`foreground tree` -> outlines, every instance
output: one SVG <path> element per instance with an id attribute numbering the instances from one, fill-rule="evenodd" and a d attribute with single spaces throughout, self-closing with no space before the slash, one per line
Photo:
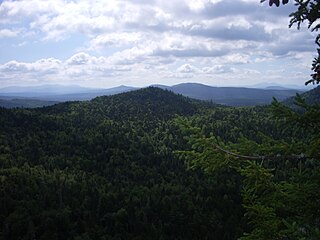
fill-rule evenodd
<path id="1" fill-rule="evenodd" d="M 215 129 L 211 129 L 210 136 L 206 133 L 210 131 L 203 126 L 205 120 L 192 120 L 182 119 L 178 123 L 188 139 L 190 150 L 178 152 L 186 158 L 191 168 L 202 168 L 209 176 L 227 168 L 243 176 L 242 187 L 242 201 L 249 227 L 244 235 L 239 239 L 244 240 L 252 240 L 257 239 L 264 240 L 307 239 L 320 239 L 320 160 L 320 106 L 316 104 L 312 105 L 308 104 L 298 95 L 295 102 L 300 111 L 294 111 L 275 100 L 272 105 L 271 112 L 281 125 L 279 131 L 289 131 L 293 138 L 286 140 L 282 137 L 277 137 L 278 132 L 274 132 L 269 136 L 265 136 L 258 127 L 254 129 L 256 136 L 246 137 L 243 129 L 238 139 L 222 138 L 214 133 Z M 296 0 L 297 11 L 291 14 L 290 27 L 297 24 L 298 30 L 303 22 L 307 22 L 311 31 L 318 31 L 320 25 L 317 21 L 319 17 L 319 1 L 303 0 Z M 314 72 L 306 83 L 320 84 L 320 48 L 318 48 L 318 57 L 314 59 L 312 66 Z M 269 5 L 280 6 L 280 0 L 269 0 Z M 316 38 L 316 44 L 320 47 L 319 34 Z M 294 137 L 295 132 L 300 132 L 299 138 Z M 287 4 L 289 0 L 282 0 L 282 5 Z"/>
<path id="2" fill-rule="evenodd" d="M 263 121 L 260 126 L 254 124 L 253 116 L 244 115 L 245 112 L 240 113 L 237 126 L 232 126 L 232 119 L 228 119 L 228 115 L 222 118 L 224 125 L 219 127 L 219 120 L 211 116 L 204 116 L 198 119 L 181 119 L 177 122 L 188 141 L 189 149 L 178 153 L 187 160 L 191 169 L 202 169 L 210 179 L 222 171 L 228 171 L 230 179 L 234 178 L 233 174 L 242 176 L 242 204 L 246 212 L 243 221 L 248 222 L 248 227 L 244 228 L 245 234 L 239 239 L 243 240 L 314 239 L 320 239 L 320 187 L 320 143 L 320 128 L 318 114 L 314 115 L 319 109 L 300 103 L 301 107 L 306 106 L 304 115 L 297 113 L 275 101 L 272 108 L 274 115 L 279 120 L 272 122 L 274 118 L 260 115 L 258 121 Z M 232 135 L 220 134 L 221 130 L 230 127 L 227 132 L 235 132 L 238 126 L 241 130 L 234 140 Z M 247 125 L 243 125 L 243 118 L 250 121 Z M 277 135 L 283 128 L 284 135 Z M 252 128 L 255 134 L 251 136 Z M 267 129 L 272 129 L 269 135 Z M 274 124 L 279 126 L 275 129 Z"/>
<path id="3" fill-rule="evenodd" d="M 269 0 L 269 6 L 272 6 L 274 3 L 278 8 L 280 4 L 280 1 L 278 0 Z M 290 1 L 288 0 L 282 0 L 282 3 L 283 5 L 288 3 Z M 261 0 L 261 2 L 265 2 L 267 0 Z"/>

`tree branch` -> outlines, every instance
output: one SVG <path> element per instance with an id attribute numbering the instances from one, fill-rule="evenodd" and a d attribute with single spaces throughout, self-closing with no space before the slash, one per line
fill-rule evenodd
<path id="1" fill-rule="evenodd" d="M 232 156 L 233 156 L 238 159 L 255 160 L 266 160 L 264 159 L 273 160 L 285 159 L 290 160 L 298 160 L 316 158 L 314 157 L 309 157 L 304 154 L 296 155 L 285 155 L 267 156 L 252 156 L 240 155 L 230 151 L 224 149 L 219 146 L 220 145 L 214 144 L 213 146 L 220 151 Z"/>

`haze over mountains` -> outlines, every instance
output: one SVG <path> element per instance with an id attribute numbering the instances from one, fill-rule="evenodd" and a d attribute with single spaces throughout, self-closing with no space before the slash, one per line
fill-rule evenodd
<path id="1" fill-rule="evenodd" d="M 87 88 L 74 85 L 69 86 L 57 85 L 41 85 L 43 86 L 27 87 L 8 87 L 0 89 L 0 106 L 11 108 L 14 107 L 38 107 L 52 105 L 59 102 L 72 101 L 79 101 L 90 100 L 96 97 L 106 95 L 113 95 L 138 89 L 138 88 L 126 86 L 121 86 L 108 89 L 91 88 Z M 220 104 L 235 106 L 247 106 L 262 105 L 271 103 L 273 97 L 274 97 L 281 101 L 293 96 L 297 93 L 302 93 L 304 90 L 286 88 L 281 86 L 266 86 L 263 88 L 229 87 L 214 87 L 196 83 L 184 83 L 171 86 L 159 85 L 153 85 L 153 86 L 169 90 L 175 93 L 183 95 L 191 98 L 210 101 Z"/>
<path id="2" fill-rule="evenodd" d="M 42 86 L 28 87 L 9 87 L 0 89 L 0 97 L 18 98 L 31 98 L 43 100 L 60 101 L 60 102 L 67 101 L 74 101 L 89 100 L 98 96 L 107 95 L 111 95 L 124 92 L 136 89 L 132 87 L 122 86 L 108 89 L 88 88 L 83 87 L 75 85 L 66 86 L 60 85 L 40 85 Z"/>
<path id="3" fill-rule="evenodd" d="M 233 87 L 213 87 L 201 84 L 195 83 L 184 83 L 169 87 L 160 85 L 156 85 L 157 87 L 170 90 L 176 93 L 189 97 L 202 100 L 209 100 L 221 104 L 233 106 L 247 106 L 262 105 L 271 103 L 273 97 L 274 97 L 281 101 L 289 97 L 293 96 L 297 93 L 302 93 L 302 90 L 284 89 L 281 90 L 277 89 L 261 89 L 255 88 Z"/>

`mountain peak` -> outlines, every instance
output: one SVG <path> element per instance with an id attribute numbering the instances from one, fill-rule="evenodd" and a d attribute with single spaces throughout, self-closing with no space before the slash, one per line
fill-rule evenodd
<path id="1" fill-rule="evenodd" d="M 194 114 L 197 110 L 196 104 L 196 100 L 190 99 L 181 95 L 178 95 L 170 91 L 161 89 L 156 87 L 148 87 L 146 88 L 140 89 L 119 94 L 110 96 L 106 96 L 98 97 L 92 100 L 90 104 L 97 105 L 102 105 L 108 108 L 113 113 L 117 112 L 117 114 L 121 119 L 124 112 L 132 117 L 142 117 L 148 115 L 157 118 L 164 119 L 172 117 L 177 114 L 180 115 L 189 115 Z M 122 103 L 120 109 L 118 103 Z"/>

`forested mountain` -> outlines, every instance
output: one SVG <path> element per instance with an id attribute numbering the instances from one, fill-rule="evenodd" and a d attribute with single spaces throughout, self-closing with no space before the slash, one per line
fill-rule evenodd
<path id="1" fill-rule="evenodd" d="M 309 91 L 305 92 L 300 95 L 308 104 L 320 104 L 320 86 L 317 87 Z M 295 98 L 296 97 L 291 97 L 285 100 L 284 101 L 285 104 L 292 107 L 294 106 Z"/>
<path id="2" fill-rule="evenodd" d="M 36 110 L 20 109 L 13 110 L 1 109 L 0 117 L 1 147 L 1 176 L 0 213 L 1 239 L 20 239 L 24 237 L 41 239 L 208 239 L 215 236 L 230 239 L 241 232 L 239 225 L 242 212 L 241 206 L 232 202 L 239 202 L 239 189 L 234 184 L 224 188 L 216 179 L 208 179 L 200 172 L 188 171 L 183 162 L 173 153 L 173 149 L 184 146 L 184 140 L 177 138 L 178 128 L 170 121 L 177 115 L 190 116 L 207 107 L 191 100 L 156 88 L 150 88 L 114 96 L 97 98 L 90 102 L 70 102 Z M 221 173 L 221 181 L 229 181 L 228 172 Z M 226 195 L 230 200 L 222 202 Z M 226 220 L 231 224 L 225 225 Z"/>
<path id="3" fill-rule="evenodd" d="M 202 145 L 190 142 L 190 137 L 194 138 L 198 135 L 189 129 L 197 129 L 202 137 L 215 137 L 225 144 L 237 144 L 241 138 L 241 149 L 255 148 L 255 151 L 266 151 L 268 146 L 274 151 L 283 151 L 276 143 L 280 141 L 287 150 L 297 154 L 304 150 L 310 135 L 299 129 L 292 131 L 291 125 L 275 119 L 270 112 L 270 107 L 259 107 L 237 108 L 221 106 L 190 99 L 159 88 L 151 87 L 116 95 L 99 97 L 86 102 L 68 102 L 37 109 L 10 109 L 0 108 L 0 239 L 200 239 L 236 239 L 254 229 L 247 217 L 242 193 L 243 189 L 243 176 L 235 169 L 223 165 L 214 172 L 196 167 L 180 153 L 189 151 L 193 154 L 210 145 Z M 279 167 L 277 173 L 280 177 L 287 170 L 288 177 L 296 166 L 285 162 L 270 162 L 271 167 Z M 311 209 L 316 215 L 318 210 L 314 209 L 319 199 L 314 199 L 313 204 L 303 209 L 296 207 L 297 211 L 309 213 Z M 200 161 L 212 158 L 209 151 L 207 156 Z M 306 166 L 300 164 L 300 170 Z M 185 125 L 192 127 L 185 130 Z M 259 144 L 265 148 L 260 150 Z"/>

